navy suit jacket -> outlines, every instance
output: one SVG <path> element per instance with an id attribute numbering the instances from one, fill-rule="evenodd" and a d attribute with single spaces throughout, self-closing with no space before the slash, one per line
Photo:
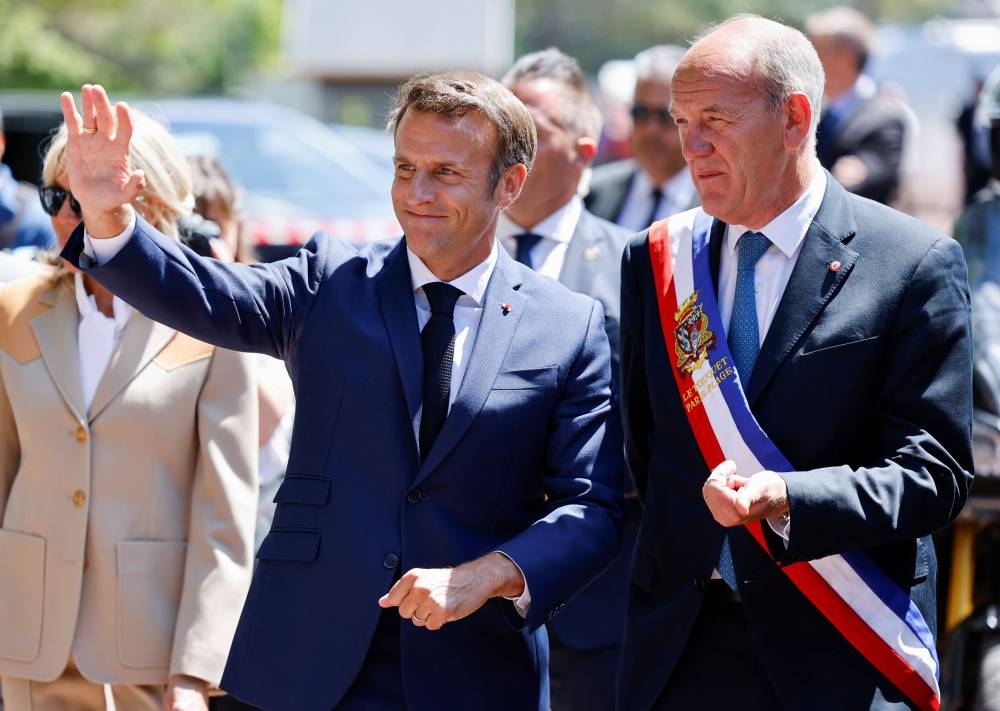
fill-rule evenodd
<path id="1" fill-rule="evenodd" d="M 602 303 L 605 315 L 605 328 L 611 348 L 612 374 L 616 384 L 620 369 L 620 282 L 622 253 L 632 233 L 587 211 L 583 210 L 567 250 L 558 280 L 572 290 L 586 294 Z M 620 644 L 624 629 L 628 570 L 641 510 L 636 499 L 626 501 L 624 533 L 618 555 L 609 568 L 583 590 L 547 626 L 550 634 L 566 645 L 578 650 L 592 650 Z M 608 424 L 606 438 L 620 450 L 623 444 L 617 393 L 613 393 L 612 415 Z M 614 464 L 620 468 L 628 489 L 632 489 L 622 456 Z"/>
<path id="2" fill-rule="evenodd" d="M 509 555 L 525 573 L 533 601 L 525 621 L 508 601 L 493 598 L 477 612 L 436 632 L 403 623 L 401 630 L 403 683 L 409 707 L 417 711 L 446 708 L 509 709 L 547 708 L 547 644 L 543 624 L 611 561 L 618 549 L 622 482 L 613 460 L 622 454 L 603 443 L 609 407 L 609 353 L 600 305 L 516 263 L 502 250 L 488 285 L 479 330 L 460 389 L 445 424 L 422 464 L 417 448 L 422 380 L 422 353 L 404 240 L 375 244 L 361 251 L 321 234 L 315 237 L 295 257 L 269 265 L 231 265 L 200 257 L 141 221 L 129 242 L 108 264 L 87 271 L 148 316 L 221 347 L 262 352 L 285 359 L 298 397 L 291 452 L 271 531 L 258 550 L 258 563 L 221 686 L 236 696 L 266 709 L 329 710 L 343 697 L 362 665 L 382 609 L 376 604 L 401 570 L 457 565 L 497 549 Z M 63 254 L 81 262 L 82 230 L 77 229 Z"/>
<path id="3" fill-rule="evenodd" d="M 588 195 L 584 199 L 585 207 L 596 216 L 617 223 L 633 183 L 639 170 L 638 164 L 633 159 L 625 159 L 598 166 L 594 170 Z M 690 207 L 700 206 L 700 198 L 695 191 Z"/>
<path id="4" fill-rule="evenodd" d="M 971 482 L 971 345 L 966 267 L 959 245 L 926 225 L 876 203 L 849 194 L 828 175 L 828 189 L 808 233 L 745 392 L 757 420 L 796 469 L 784 474 L 792 512 L 788 549 L 764 524 L 763 528 L 781 565 L 860 548 L 915 601 L 931 628 L 935 628 L 935 556 L 929 534 L 953 520 L 966 500 Z M 628 615 L 619 692 L 620 709 L 647 711 L 667 682 L 696 620 L 725 530 L 713 520 L 700 494 L 709 471 L 696 445 L 668 365 L 645 234 L 631 242 L 623 259 L 622 347 L 623 373 L 622 395 L 628 457 L 645 508 L 631 574 Z M 903 708 L 901 695 L 816 611 L 743 528 L 730 529 L 732 554 L 749 631 L 758 657 L 785 709 Z M 710 238 L 715 275 L 726 226 L 716 221 Z"/>

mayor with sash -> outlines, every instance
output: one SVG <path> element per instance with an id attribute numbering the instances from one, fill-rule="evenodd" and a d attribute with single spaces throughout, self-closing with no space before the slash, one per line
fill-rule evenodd
<path id="1" fill-rule="evenodd" d="M 929 534 L 953 520 L 966 501 L 971 481 L 971 347 L 966 267 L 959 245 L 925 224 L 845 191 L 816 161 L 814 137 L 824 78 L 816 53 L 801 32 L 759 17 L 742 15 L 719 24 L 692 45 L 673 76 L 671 108 L 703 207 L 658 222 L 631 242 L 622 260 L 622 399 L 627 455 L 645 508 L 631 572 L 619 699 L 619 709 L 938 709 L 940 702 L 936 645 L 935 555 Z"/>

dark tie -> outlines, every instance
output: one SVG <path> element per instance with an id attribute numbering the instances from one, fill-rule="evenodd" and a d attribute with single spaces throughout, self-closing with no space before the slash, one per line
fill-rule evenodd
<path id="1" fill-rule="evenodd" d="M 453 315 L 456 300 L 464 293 L 454 286 L 441 282 L 424 284 L 423 289 L 430 305 L 431 315 L 421 333 L 424 362 L 422 411 L 419 436 L 421 461 L 425 460 L 447 416 L 454 354 L 455 334 Z"/>
<path id="2" fill-rule="evenodd" d="M 516 248 L 515 259 L 519 262 L 533 269 L 534 267 L 531 253 L 533 248 L 544 238 L 540 235 L 529 232 L 524 232 L 514 236 L 516 243 Z"/>
<path id="3" fill-rule="evenodd" d="M 651 194 L 652 206 L 646 223 L 642 229 L 644 229 L 650 225 L 656 220 L 664 193 L 660 187 L 654 187 Z"/>
<path id="4" fill-rule="evenodd" d="M 755 266 L 771 244 L 770 240 L 761 233 L 748 231 L 741 236 L 737 244 L 737 278 L 730 324 L 727 339 L 742 386 L 746 389 L 759 352 L 759 331 L 757 315 L 755 288 Z M 737 589 L 737 582 L 727 533 L 723 540 L 717 567 L 720 575 L 733 591 Z"/>

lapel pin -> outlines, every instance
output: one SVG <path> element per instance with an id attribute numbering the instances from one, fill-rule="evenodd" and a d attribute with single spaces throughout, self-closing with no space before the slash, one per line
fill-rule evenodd
<path id="1" fill-rule="evenodd" d="M 592 262 L 596 260 L 600 252 L 600 248 L 597 246 L 592 246 L 585 249 L 582 254 L 584 261 Z"/>
<path id="2" fill-rule="evenodd" d="M 504 302 L 500 304 L 501 308 L 503 314 L 506 315 L 510 313 L 512 309 L 511 305 L 508 303 Z"/>
<path id="3" fill-rule="evenodd" d="M 834 260 L 828 263 L 828 267 L 831 272 L 838 272 L 842 265 L 842 263 L 838 260 Z"/>

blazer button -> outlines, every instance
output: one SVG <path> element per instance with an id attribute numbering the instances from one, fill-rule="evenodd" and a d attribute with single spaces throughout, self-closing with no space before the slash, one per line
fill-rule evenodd
<path id="1" fill-rule="evenodd" d="M 80 443 L 85 443 L 88 437 L 86 429 L 83 425 L 78 425 L 75 434 L 76 440 Z"/>
<path id="2" fill-rule="evenodd" d="M 397 555 L 393 553 L 389 553 L 384 556 L 383 561 L 383 566 L 388 569 L 395 569 L 399 563 L 399 559 Z"/>
<path id="3" fill-rule="evenodd" d="M 418 489 L 414 489 L 408 493 L 406 497 L 406 501 L 410 504 L 415 504 L 420 502 L 424 498 L 422 492 Z"/>
<path id="4" fill-rule="evenodd" d="M 76 490 L 72 497 L 72 502 L 75 507 L 79 508 L 83 506 L 86 501 L 86 497 L 85 493 L 81 490 Z"/>

